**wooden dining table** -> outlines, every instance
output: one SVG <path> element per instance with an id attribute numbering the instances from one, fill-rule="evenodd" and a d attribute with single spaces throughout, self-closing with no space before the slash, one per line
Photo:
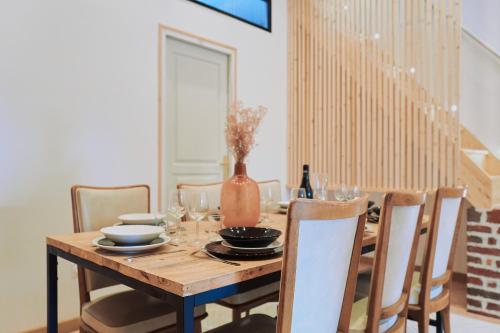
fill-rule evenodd
<path id="1" fill-rule="evenodd" d="M 47 328 L 50 333 L 57 332 L 58 328 L 57 293 L 57 261 L 59 257 L 113 279 L 118 282 L 158 298 L 172 305 L 177 310 L 177 333 L 194 333 L 194 307 L 206 304 L 280 280 L 282 261 L 282 257 L 262 260 L 252 260 L 238 261 L 240 266 L 231 265 L 217 261 L 200 252 L 195 252 L 198 248 L 185 244 L 175 246 L 167 244 L 154 251 L 143 254 L 121 254 L 105 251 L 92 245 L 92 240 L 102 235 L 99 231 L 50 236 L 46 237 L 47 265 Z M 367 223 L 363 241 L 362 253 L 372 252 L 375 248 L 377 235 L 377 224 Z M 282 231 L 281 240 L 285 237 L 286 215 L 278 214 L 270 214 L 270 222 L 265 225 Z M 196 222 L 183 222 L 188 235 L 194 235 Z M 422 233 L 426 231 L 428 218 L 424 217 Z M 203 231 L 203 224 L 212 222 L 200 222 Z"/>

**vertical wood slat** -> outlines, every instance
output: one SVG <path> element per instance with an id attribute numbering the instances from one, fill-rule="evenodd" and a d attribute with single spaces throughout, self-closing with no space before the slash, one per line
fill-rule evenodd
<path id="1" fill-rule="evenodd" d="M 300 182 L 302 164 L 309 163 L 314 172 L 327 172 L 331 185 L 343 183 L 360 186 L 367 190 L 410 189 L 431 189 L 441 185 L 455 185 L 458 174 L 459 124 L 458 120 L 460 23 L 461 0 L 424 0 L 420 1 L 402 0 L 377 1 L 361 0 L 289 0 L 288 43 L 289 100 L 288 141 L 288 186 L 297 186 Z"/>

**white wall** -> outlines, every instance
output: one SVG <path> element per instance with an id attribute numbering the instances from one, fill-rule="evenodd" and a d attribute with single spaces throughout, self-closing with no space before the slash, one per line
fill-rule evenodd
<path id="1" fill-rule="evenodd" d="M 479 38 L 484 43 L 494 50 L 498 54 L 500 54 L 500 21 L 498 18 L 500 11 L 500 0 L 462 0 L 462 21 L 463 27 Z"/>
<path id="2" fill-rule="evenodd" d="M 162 23 L 234 46 L 238 49 L 238 97 L 250 105 L 264 104 L 269 110 L 258 138 L 259 145 L 249 158 L 249 175 L 256 179 L 279 178 L 284 182 L 286 174 L 286 1 L 273 1 L 273 34 L 269 33 L 184 0 L 71 0 L 0 0 L 0 277 L 0 332 L 16 332 L 43 325 L 45 321 L 45 235 L 72 232 L 72 225 L 69 189 L 72 184 L 114 185 L 136 183 L 149 183 L 156 196 L 157 174 L 157 24 Z M 60 270 L 60 319 L 74 318 L 79 311 L 76 278 L 70 265 L 63 264 Z"/>
<path id="3" fill-rule="evenodd" d="M 494 55 L 467 33 L 462 34 L 461 57 L 461 104 L 460 119 L 463 125 L 468 129 L 491 151 L 500 159 L 500 132 L 498 127 L 500 123 L 500 58 Z"/>

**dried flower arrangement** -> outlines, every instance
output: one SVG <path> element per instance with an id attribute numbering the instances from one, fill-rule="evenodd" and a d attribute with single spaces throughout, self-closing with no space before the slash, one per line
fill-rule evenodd
<path id="1" fill-rule="evenodd" d="M 227 120 L 225 132 L 227 144 L 229 149 L 233 154 L 237 163 L 243 163 L 245 159 L 255 144 L 255 134 L 263 118 L 267 111 L 267 107 L 259 106 L 257 108 L 243 107 L 242 101 L 234 104 L 227 116 Z"/>

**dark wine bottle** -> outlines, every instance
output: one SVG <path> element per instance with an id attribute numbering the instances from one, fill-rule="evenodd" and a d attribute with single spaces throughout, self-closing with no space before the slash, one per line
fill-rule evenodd
<path id="1" fill-rule="evenodd" d="M 303 174 L 301 183 L 300 188 L 303 188 L 305 192 L 305 195 L 307 199 L 313 199 L 313 192 L 312 188 L 310 184 L 309 173 L 309 166 L 308 164 L 304 164 L 303 167 Z"/>

